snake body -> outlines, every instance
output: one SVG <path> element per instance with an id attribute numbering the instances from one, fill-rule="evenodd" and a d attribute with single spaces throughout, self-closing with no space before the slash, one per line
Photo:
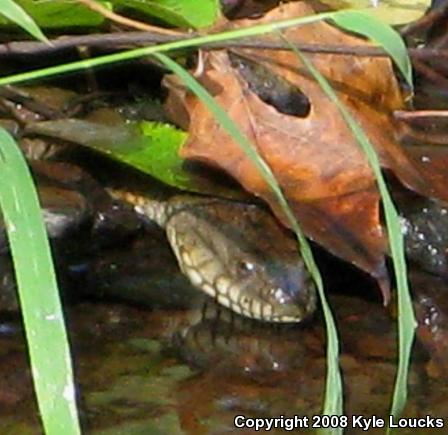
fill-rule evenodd
<path id="1" fill-rule="evenodd" d="M 177 195 L 164 200 L 152 198 L 143 194 L 120 190 L 109 190 L 113 196 L 133 205 L 138 213 L 155 222 L 164 229 L 181 271 L 185 274 L 193 285 L 215 299 L 218 303 L 239 314 L 248 317 L 269 322 L 298 322 L 306 318 L 316 309 L 316 292 L 309 275 L 299 256 L 296 242 L 277 222 L 267 211 L 256 205 L 210 197 L 187 195 Z"/>

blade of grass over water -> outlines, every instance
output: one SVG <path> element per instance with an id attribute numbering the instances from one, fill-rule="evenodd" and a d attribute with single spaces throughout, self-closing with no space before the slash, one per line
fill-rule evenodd
<path id="1" fill-rule="evenodd" d="M 0 86 L 38 79 L 96 67 L 148 56 L 155 53 L 197 47 L 205 44 L 261 35 L 294 26 L 303 25 L 330 18 L 336 22 L 340 16 L 344 16 L 348 11 L 337 11 L 317 14 L 271 23 L 253 26 L 253 27 L 223 32 L 210 35 L 188 38 L 184 40 L 131 50 L 125 52 L 101 56 L 91 59 L 72 62 L 66 64 L 8 76 L 0 79 Z M 400 37 L 397 32 L 387 32 L 388 38 L 381 37 L 384 29 L 391 27 L 377 20 L 374 27 L 369 27 L 366 36 L 375 35 L 375 40 L 380 40 L 388 54 L 396 52 L 397 41 Z M 407 56 L 394 56 L 393 59 L 399 69 L 404 72 L 406 78 L 410 75 L 406 73 L 408 69 L 408 60 Z M 368 15 L 368 10 L 352 11 L 350 18 L 356 21 L 357 14 Z M 356 32 L 363 34 L 362 29 L 357 27 Z"/>
<path id="2" fill-rule="evenodd" d="M 78 421 L 71 361 L 64 321 L 47 235 L 43 222 L 37 194 L 29 169 L 18 147 L 11 136 L 4 129 L 0 127 L 0 204 L 10 245 L 17 283 L 22 315 L 26 334 L 35 390 L 45 433 L 49 435 L 76 435 L 81 433 Z"/>
<path id="3" fill-rule="evenodd" d="M 27 12 L 19 5 L 13 0 L 1 0 L 0 14 L 3 15 L 12 22 L 16 24 L 21 27 L 35 38 L 39 40 L 45 42 L 49 42 L 45 36 L 37 25 Z"/>
<path id="4" fill-rule="evenodd" d="M 398 300 L 398 334 L 399 358 L 393 398 L 390 414 L 397 416 L 403 411 L 407 399 L 407 383 L 411 352 L 415 333 L 416 324 L 407 277 L 407 269 L 404 251 L 404 239 L 398 213 L 390 195 L 381 170 L 380 162 L 372 144 L 359 125 L 339 99 L 329 83 L 314 66 L 311 61 L 291 44 L 283 35 L 279 35 L 289 44 L 291 48 L 321 87 L 328 97 L 338 108 L 345 121 L 352 131 L 354 136 L 360 145 L 368 160 L 376 179 L 380 192 L 383 206 L 397 286 Z"/>
<path id="5" fill-rule="evenodd" d="M 310 246 L 301 229 L 271 169 L 259 154 L 256 148 L 241 131 L 228 115 L 222 107 L 218 105 L 211 95 L 182 67 L 164 54 L 153 55 L 167 67 L 172 70 L 207 107 L 230 136 L 237 142 L 248 157 L 257 167 L 260 173 L 275 195 L 277 200 L 296 235 L 300 245 L 300 249 L 305 263 L 316 284 L 324 311 L 328 337 L 328 366 L 325 403 L 323 413 L 330 415 L 342 414 L 342 383 L 340 374 L 338 357 L 339 351 L 337 332 L 331 310 L 326 300 L 321 276 L 314 259 Z"/>

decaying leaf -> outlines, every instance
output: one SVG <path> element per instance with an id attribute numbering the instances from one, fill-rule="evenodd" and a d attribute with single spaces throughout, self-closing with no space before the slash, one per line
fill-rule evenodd
<path id="1" fill-rule="evenodd" d="M 230 52 L 223 50 L 205 54 L 203 71 L 198 79 L 212 94 L 243 132 L 257 148 L 260 154 L 270 166 L 307 235 L 336 255 L 351 262 L 380 280 L 386 300 L 388 291 L 384 260 L 387 246 L 379 215 L 379 196 L 372 172 L 364 155 L 337 108 L 326 96 L 292 52 L 257 49 L 241 49 Z M 395 140 L 395 129 L 392 113 L 405 105 L 389 59 L 380 58 L 314 54 L 309 55 L 314 64 L 330 82 L 341 100 L 361 126 L 377 150 L 383 166 L 392 170 L 404 184 L 422 193 L 427 193 L 430 189 L 418 170 Z M 180 152 L 183 157 L 205 162 L 225 170 L 243 185 L 245 189 L 266 200 L 276 215 L 287 225 L 273 195 L 253 164 L 220 126 L 204 105 L 181 86 L 172 76 L 165 81 L 171 92 L 166 105 L 174 121 L 189 129 L 189 139 Z M 240 63 L 235 61 L 235 56 L 262 67 L 305 96 L 310 106 L 301 116 L 285 113 L 265 97 L 265 88 L 257 92 Z M 324 22 L 288 29 L 284 35 L 291 41 L 333 45 L 369 46 L 365 40 L 346 33 Z M 312 14 L 313 10 L 302 2 L 294 2 L 279 7 L 258 20 L 239 20 L 228 24 L 231 29 Z M 267 78 L 260 86 L 276 91 Z"/>

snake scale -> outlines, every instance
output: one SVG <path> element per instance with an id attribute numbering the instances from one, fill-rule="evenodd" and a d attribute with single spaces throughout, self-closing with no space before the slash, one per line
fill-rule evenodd
<path id="1" fill-rule="evenodd" d="M 167 237 L 181 270 L 195 287 L 201 290 L 227 308 L 243 316 L 268 322 L 300 322 L 314 312 L 316 305 L 316 293 L 310 277 L 299 255 L 297 243 L 267 211 L 257 205 L 211 197 L 188 195 L 176 195 L 165 199 L 155 198 L 139 193 L 133 193 L 124 190 L 108 189 L 112 196 L 131 204 L 138 213 L 146 218 L 154 221 L 165 230 Z"/>

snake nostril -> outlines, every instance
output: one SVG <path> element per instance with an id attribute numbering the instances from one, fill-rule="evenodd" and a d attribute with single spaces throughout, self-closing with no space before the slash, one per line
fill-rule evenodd
<path id="1" fill-rule="evenodd" d="M 271 290 L 271 294 L 278 303 L 283 304 L 287 304 L 292 302 L 292 300 L 291 296 L 280 287 L 276 287 L 278 288 L 272 288 Z"/>

